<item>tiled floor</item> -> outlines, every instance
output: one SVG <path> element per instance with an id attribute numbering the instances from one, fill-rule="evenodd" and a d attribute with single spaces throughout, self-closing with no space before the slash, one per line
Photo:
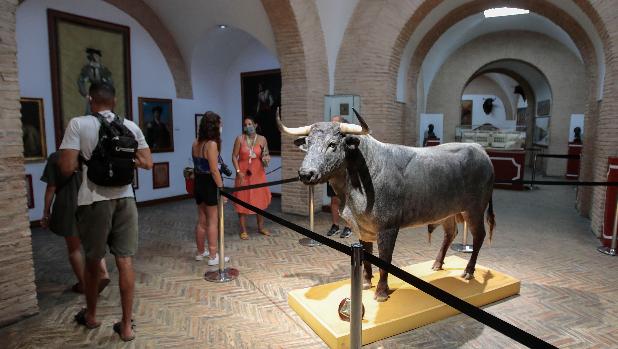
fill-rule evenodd
<path id="1" fill-rule="evenodd" d="M 234 282 L 219 284 L 205 282 L 202 275 L 208 268 L 205 263 L 194 261 L 193 230 L 197 211 L 191 200 L 140 209 L 140 250 L 134 261 L 137 274 L 135 312 L 137 339 L 129 344 L 121 343 L 110 327 L 120 316 L 116 269 L 108 257 L 113 282 L 100 296 L 99 313 L 104 326 L 92 331 L 74 325 L 73 316 L 83 305 L 83 299 L 67 290 L 74 282 L 62 240 L 47 231 L 33 230 L 33 244 L 40 310 L 40 314 L 0 330 L 0 347 L 19 348 L 112 347 L 163 348 L 321 348 L 325 346 L 318 336 L 288 307 L 286 297 L 289 290 L 323 283 L 349 277 L 349 258 L 326 247 L 306 248 L 298 244 L 298 234 L 269 222 L 273 237 L 262 237 L 253 232 L 249 241 L 239 240 L 237 220 L 229 203 L 226 212 L 226 251 L 232 258 L 230 265 L 240 270 L 240 277 Z M 567 348 L 618 348 L 618 259 L 601 255 L 596 250 L 598 242 L 589 231 L 589 222 L 577 214 L 574 208 L 575 190 L 565 187 L 545 187 L 539 190 L 520 192 L 496 190 L 494 198 L 497 226 L 492 247 L 484 245 L 478 262 L 522 280 L 521 295 L 486 307 L 487 311 L 560 347 Z M 464 315 L 457 316 L 371 344 L 369 348 L 502 348 L 519 347 L 512 340 Z M 407 229 L 399 233 L 393 264 L 406 265 L 435 258 L 441 239 L 440 229 L 435 235 L 432 246 L 428 245 L 425 228 Z M 329 215 L 321 213 L 316 216 L 316 231 L 325 232 L 330 226 Z M 284 215 L 288 219 L 307 226 L 307 217 Z M 274 200 L 271 211 L 279 214 L 280 201 Z"/>

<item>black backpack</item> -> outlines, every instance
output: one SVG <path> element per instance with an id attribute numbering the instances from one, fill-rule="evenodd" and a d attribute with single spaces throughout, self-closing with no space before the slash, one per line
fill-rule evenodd
<path id="1" fill-rule="evenodd" d="M 100 186 L 113 187 L 128 185 L 132 183 L 134 175 L 135 164 L 135 160 L 138 144 L 133 133 L 123 124 L 124 120 L 116 116 L 111 122 L 107 122 L 103 116 L 98 113 L 92 114 L 100 121 L 99 139 L 90 159 L 85 162 L 88 167 L 87 176 L 90 181 Z"/>

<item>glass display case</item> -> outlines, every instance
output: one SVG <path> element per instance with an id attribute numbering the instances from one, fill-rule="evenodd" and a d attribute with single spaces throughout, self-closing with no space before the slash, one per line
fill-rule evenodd
<path id="1" fill-rule="evenodd" d="M 514 129 L 510 130 L 499 129 L 492 125 L 480 125 L 476 126 L 472 125 L 461 125 L 456 126 L 455 135 L 456 142 L 473 143 L 478 143 L 487 148 L 506 149 L 525 149 L 526 131 L 525 126 L 518 126 Z"/>

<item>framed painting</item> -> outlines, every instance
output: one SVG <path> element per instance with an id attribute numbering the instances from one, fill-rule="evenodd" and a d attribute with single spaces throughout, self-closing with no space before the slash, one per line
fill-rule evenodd
<path id="1" fill-rule="evenodd" d="M 140 189 L 139 188 L 139 181 L 138 172 L 139 174 L 138 168 L 135 168 L 134 171 L 134 177 L 132 182 L 132 186 L 134 190 Z"/>
<path id="2" fill-rule="evenodd" d="M 47 156 L 46 138 L 43 105 L 43 99 L 39 98 L 20 98 L 21 110 L 22 134 L 24 150 L 24 157 L 26 161 L 44 161 Z"/>
<path id="3" fill-rule="evenodd" d="M 460 124 L 463 125 L 472 125 L 473 100 L 462 100 L 461 103 L 461 115 Z"/>
<path id="4" fill-rule="evenodd" d="M 153 189 L 165 188 L 170 186 L 169 179 L 169 162 L 161 162 L 159 163 L 154 163 L 152 171 L 153 175 Z"/>
<path id="5" fill-rule="evenodd" d="M 47 13 L 49 40 L 56 148 L 60 145 L 66 127 L 71 118 L 78 116 L 90 114 L 90 107 L 87 101 L 89 87 L 94 82 L 105 82 L 114 86 L 117 100 L 114 112 L 119 115 L 132 119 L 131 103 L 130 28 L 125 26 L 48 9 Z"/>
<path id="6" fill-rule="evenodd" d="M 28 209 L 32 209 L 35 207 L 34 198 L 33 188 L 32 177 L 30 174 L 26 174 L 25 179 L 26 179 L 27 199 L 27 205 Z"/>
<path id="7" fill-rule="evenodd" d="M 550 100 L 542 100 L 544 101 L 539 101 L 537 104 L 537 115 L 540 116 L 545 116 L 550 114 Z"/>
<path id="8" fill-rule="evenodd" d="M 281 136 L 276 121 L 276 109 L 280 106 L 281 94 L 281 72 L 278 68 L 274 70 L 267 70 L 241 73 L 241 85 L 242 117 L 249 116 L 253 116 L 258 126 L 258 132 L 267 139 L 269 148 L 271 155 L 280 155 L 281 149 Z"/>
<path id="9" fill-rule="evenodd" d="M 140 120 L 140 127 L 144 133 L 147 142 L 150 148 L 153 153 L 174 152 L 173 127 L 173 116 L 172 99 L 166 99 L 139 97 L 138 100 Z"/>
<path id="10" fill-rule="evenodd" d="M 550 117 L 548 116 L 546 117 L 539 117 L 535 118 L 535 125 L 533 135 L 533 144 L 541 146 L 549 146 L 549 125 Z"/>
<path id="11" fill-rule="evenodd" d="M 199 126 L 202 119 L 204 115 L 205 114 L 195 114 L 195 138 L 198 138 L 199 130 Z"/>

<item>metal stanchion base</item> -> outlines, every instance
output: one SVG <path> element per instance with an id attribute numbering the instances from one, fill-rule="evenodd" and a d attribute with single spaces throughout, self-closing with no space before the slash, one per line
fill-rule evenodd
<path id="1" fill-rule="evenodd" d="M 616 249 L 613 249 L 609 247 L 601 246 L 597 248 L 597 251 L 607 255 L 614 256 L 618 255 Z"/>
<path id="2" fill-rule="evenodd" d="M 452 243 L 451 249 L 457 252 L 468 253 L 474 252 L 473 251 L 473 246 L 468 244 L 469 245 L 465 245 L 460 243 L 454 243 L 453 245 Z"/>
<path id="3" fill-rule="evenodd" d="M 312 247 L 321 246 L 322 244 L 312 239 L 308 238 L 301 238 L 303 239 L 299 239 L 299 241 L 300 245 L 308 247 Z"/>
<path id="4" fill-rule="evenodd" d="M 239 275 L 239 271 L 234 268 L 226 268 L 222 271 L 218 270 L 213 271 L 209 271 L 204 274 L 204 280 L 211 282 L 222 283 L 232 281 L 236 279 Z"/>

